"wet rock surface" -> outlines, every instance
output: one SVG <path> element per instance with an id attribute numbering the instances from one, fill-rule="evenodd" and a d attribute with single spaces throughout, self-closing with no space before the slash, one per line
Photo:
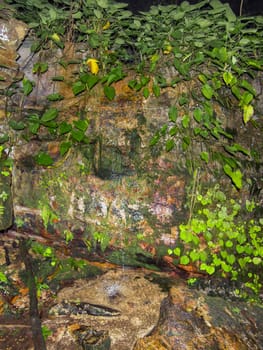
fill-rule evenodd
<path id="1" fill-rule="evenodd" d="M 11 17 L 11 12 L 7 9 L 1 9 L 0 20 L 0 141 L 1 145 L 8 138 L 5 134 L 7 127 L 7 122 L 5 116 L 5 109 L 7 106 L 7 100 L 6 96 L 8 93 L 8 88 L 15 82 L 19 81 L 24 76 L 17 61 L 18 54 L 17 50 L 21 44 L 28 30 L 28 28 L 26 24 Z M 1 165 L 0 184 L 0 191 L 1 195 L 0 202 L 0 230 L 6 229 L 11 226 L 13 221 L 12 214 L 11 175 L 3 175 L 3 171 L 8 167 Z M 1 163 L 5 163 L 3 161 L 7 156 L 2 154 L 2 148 L 0 152 Z"/>
<path id="2" fill-rule="evenodd" d="M 154 328 L 158 321 L 160 304 L 166 293 L 162 292 L 160 288 L 144 278 L 144 273 L 138 271 L 126 270 L 121 269 L 116 271 L 110 271 L 94 280 L 86 281 L 82 280 L 78 281 L 72 286 L 61 290 L 58 294 L 56 300 L 56 305 L 49 310 L 53 321 L 45 320 L 44 324 L 52 329 L 52 324 L 57 322 L 62 323 L 65 331 L 72 323 L 79 323 L 84 324 L 98 331 L 108 331 L 111 341 L 111 349 L 121 350 L 132 349 L 137 339 L 146 335 Z M 97 315 L 85 311 L 76 313 L 74 307 L 70 315 L 61 315 L 61 308 L 65 306 L 65 301 L 80 305 L 86 303 L 96 305 L 97 309 Z M 57 330 L 50 338 L 47 343 L 49 350 L 58 349 L 52 345 L 52 338 L 57 335 Z M 63 346 L 66 346 L 62 339 Z M 62 347 L 62 343 L 58 344 Z M 60 328 L 59 332 L 63 331 Z"/>
<path id="3" fill-rule="evenodd" d="M 82 265 L 83 261 L 66 257 L 60 252 L 61 248 L 56 248 L 61 260 L 59 269 L 52 268 L 48 259 L 34 262 L 39 282 L 44 288 L 39 289 L 39 307 L 42 326 L 47 335 L 46 344 L 48 350 L 81 350 L 85 349 L 122 350 L 239 350 L 263 350 L 263 308 L 237 299 L 231 300 L 231 294 L 225 293 L 223 297 L 209 295 L 214 285 L 209 283 L 210 288 L 196 289 L 188 287 L 186 281 L 170 271 L 164 272 L 155 272 L 145 269 L 130 269 L 96 261 L 86 261 L 85 269 L 79 270 L 75 267 Z M 6 234 L 0 242 L 0 262 L 1 272 L 5 270 L 9 283 L 0 282 L 0 350 L 32 350 L 33 346 L 29 310 L 29 293 L 24 281 L 23 268 L 16 241 L 11 240 Z M 215 285 L 214 295 L 218 292 L 218 284 Z M 68 269 L 70 264 L 75 268 Z M 96 266 L 96 271 L 91 271 Z"/>
<path id="4" fill-rule="evenodd" d="M 149 336 L 139 340 L 136 344 L 134 350 L 158 349 L 189 350 L 197 349 L 202 350 L 227 349 L 231 350 L 238 349 L 242 350 L 255 349 L 259 350 L 263 349 L 263 333 L 262 329 L 263 315 L 263 308 L 240 301 L 231 301 L 218 297 L 212 297 L 198 291 L 192 290 L 182 284 L 182 285 L 172 287 L 167 298 L 163 300 L 160 310 L 160 318 L 157 326 Z"/>
<path id="5" fill-rule="evenodd" d="M 7 10 L 3 12 L 4 19 L 0 17 L 0 74 L 1 78 L 0 83 L 0 91 L 8 88 L 13 82 L 18 81 L 23 77 L 23 73 L 20 69 L 19 65 L 16 60 L 18 56 L 17 50 L 26 35 L 28 28 L 26 24 L 11 17 Z"/>

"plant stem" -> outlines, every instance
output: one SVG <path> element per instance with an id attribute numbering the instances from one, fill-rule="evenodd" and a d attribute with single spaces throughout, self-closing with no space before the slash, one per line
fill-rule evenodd
<path id="1" fill-rule="evenodd" d="M 27 275 L 27 282 L 29 290 L 29 297 L 30 309 L 29 309 L 31 325 L 32 333 L 33 338 L 34 350 L 46 350 L 46 346 L 44 338 L 42 333 L 41 322 L 39 315 L 38 307 L 37 290 L 35 282 L 35 278 L 32 264 L 31 257 L 28 250 L 29 241 L 24 239 L 20 239 L 20 244 L 19 244 L 21 256 L 24 263 Z"/>
<path id="2" fill-rule="evenodd" d="M 243 8 L 244 0 L 241 0 L 240 2 L 239 15 L 240 16 L 242 16 Z"/>

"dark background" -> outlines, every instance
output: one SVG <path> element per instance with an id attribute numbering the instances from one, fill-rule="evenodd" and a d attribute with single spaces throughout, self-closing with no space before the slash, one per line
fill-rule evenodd
<path id="1" fill-rule="evenodd" d="M 184 0 L 117 0 L 120 2 L 128 3 L 128 9 L 135 13 L 139 11 L 145 11 L 149 10 L 150 6 L 155 5 L 162 5 L 175 4 L 179 5 Z M 243 0 L 243 8 L 242 15 L 263 15 L 263 0 Z M 224 3 L 229 3 L 236 15 L 239 15 L 241 0 L 220 0 Z M 188 0 L 189 3 L 194 4 L 201 1 L 195 0 Z"/>

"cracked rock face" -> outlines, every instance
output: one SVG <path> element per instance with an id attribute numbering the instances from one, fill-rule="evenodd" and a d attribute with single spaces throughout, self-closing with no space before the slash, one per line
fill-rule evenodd
<path id="1" fill-rule="evenodd" d="M 161 301 L 167 294 L 161 291 L 159 287 L 144 278 L 144 274 L 138 271 L 121 270 L 111 271 L 93 280 L 88 281 L 82 280 L 76 282 L 73 286 L 62 289 L 58 294 L 55 306 L 50 309 L 50 319 L 45 320 L 44 323 L 49 329 L 54 330 L 52 336 L 48 337 L 47 344 L 49 350 L 61 348 L 68 349 L 76 349 L 73 336 L 70 330 L 74 324 L 79 324 L 88 326 L 97 331 L 108 331 L 111 341 L 111 350 L 131 350 L 134 346 L 136 340 L 149 334 L 156 325 L 158 321 Z M 96 316 L 85 313 L 61 315 L 57 314 L 58 305 L 66 302 L 83 303 L 88 303 L 102 308 L 118 310 L 119 314 L 115 313 L 103 316 L 103 314 Z M 59 342 L 54 342 L 55 337 Z"/>
<path id="2" fill-rule="evenodd" d="M 23 75 L 19 70 L 19 66 L 16 61 L 18 55 L 17 50 L 25 37 L 27 33 L 28 29 L 26 24 L 13 18 L 10 18 L 7 20 L 0 19 L 0 76 L 1 74 L 0 90 L 8 88 L 13 82 L 21 79 Z"/>
<path id="3" fill-rule="evenodd" d="M 236 301 L 226 300 L 222 298 L 208 296 L 199 291 L 192 290 L 182 284 L 177 286 L 173 286 L 169 292 L 169 297 L 164 299 L 161 305 L 160 312 L 160 316 L 158 324 L 150 336 L 139 339 L 135 345 L 134 350 L 209 350 L 219 349 L 236 350 L 261 350 L 263 337 L 262 330 L 262 308 L 258 306 L 240 301 Z"/>

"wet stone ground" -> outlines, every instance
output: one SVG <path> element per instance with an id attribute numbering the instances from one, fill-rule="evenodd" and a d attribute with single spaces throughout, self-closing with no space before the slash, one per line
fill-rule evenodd
<path id="1" fill-rule="evenodd" d="M 227 298 L 220 296 L 209 296 L 206 289 L 196 290 L 187 286 L 185 279 L 179 277 L 172 271 L 153 271 L 143 268 L 128 268 L 111 264 L 106 261 L 98 260 L 72 259 L 65 246 L 60 246 L 55 248 L 61 262 L 52 268 L 52 259 L 40 257 L 31 251 L 33 269 L 36 275 L 39 313 L 47 350 L 97 350 L 225 350 L 263 350 L 263 307 L 238 300 L 230 300 L 230 294 L 226 294 Z M 0 270 L 7 278 L 2 277 L 0 285 L 0 350 L 33 350 L 34 346 L 31 326 L 29 290 L 17 239 L 2 236 L 0 243 Z"/>

